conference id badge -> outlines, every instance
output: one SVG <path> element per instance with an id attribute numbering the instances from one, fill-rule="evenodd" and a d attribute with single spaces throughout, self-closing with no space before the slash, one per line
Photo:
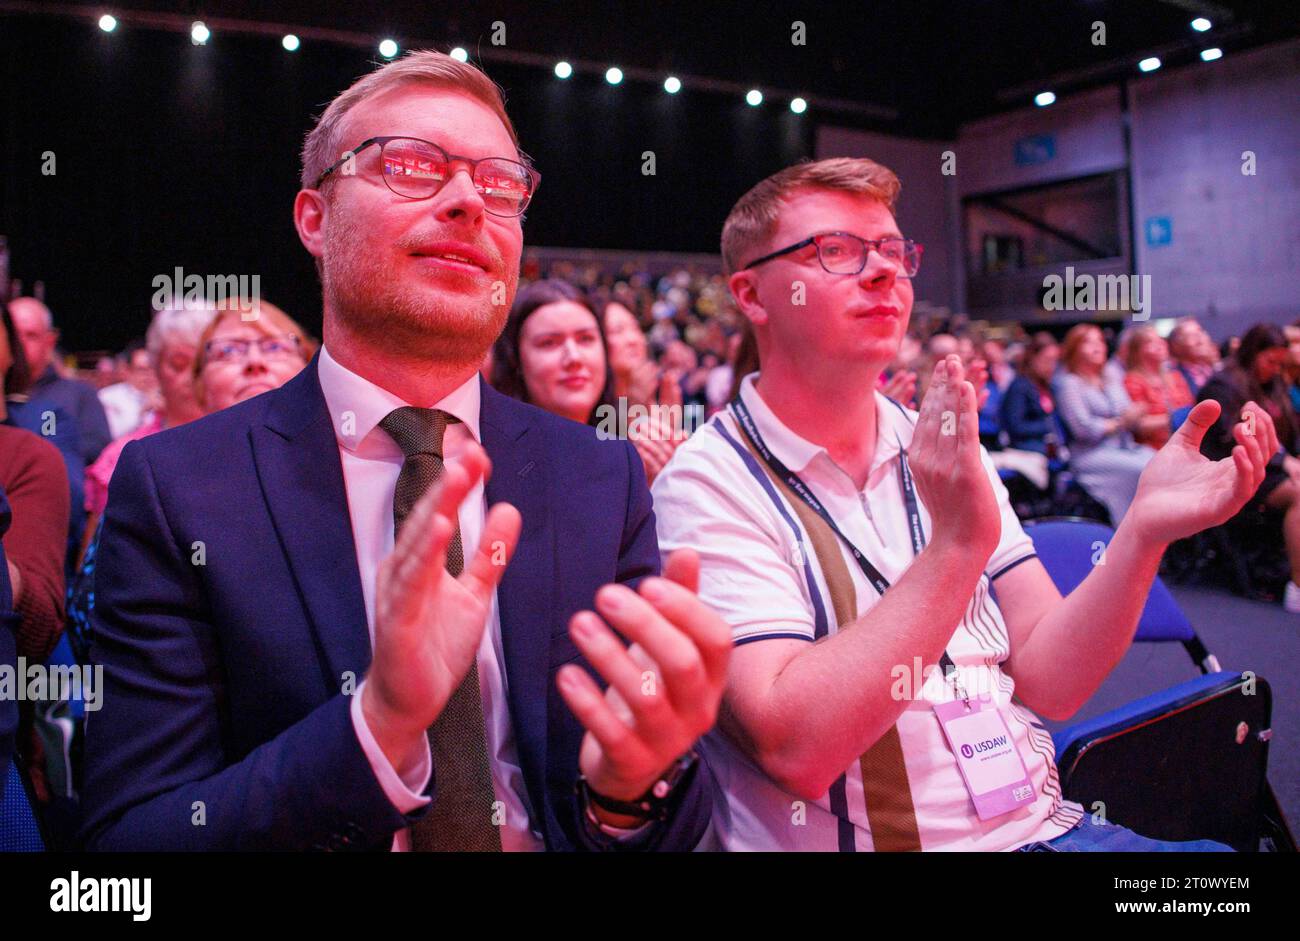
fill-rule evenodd
<path id="1" fill-rule="evenodd" d="M 934 707 L 980 821 L 986 821 L 1033 802 L 1036 796 L 1026 768 L 1005 722 L 989 694 L 984 693 L 967 701 L 959 697 L 948 703 L 936 703 Z"/>

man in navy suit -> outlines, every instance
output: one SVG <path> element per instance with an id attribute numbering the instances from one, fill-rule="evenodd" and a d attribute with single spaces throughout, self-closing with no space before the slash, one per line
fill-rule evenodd
<path id="1" fill-rule="evenodd" d="M 692 748 L 716 717 L 730 647 L 726 625 L 695 598 L 698 558 L 674 555 L 659 578 L 654 519 L 640 462 L 629 443 L 600 442 L 592 430 L 501 396 L 480 382 L 477 369 L 502 326 L 516 288 L 522 243 L 521 216 L 536 185 L 494 84 L 477 69 L 435 52 L 412 54 L 361 79 L 330 104 L 307 139 L 294 221 L 323 278 L 324 344 L 321 353 L 290 383 L 219 413 L 128 445 L 112 479 L 97 574 L 92 661 L 105 665 L 103 705 L 87 725 L 84 836 L 92 849 L 691 849 L 708 826 L 710 778 Z M 217 368 L 254 370 L 286 344 L 222 349 Z"/>

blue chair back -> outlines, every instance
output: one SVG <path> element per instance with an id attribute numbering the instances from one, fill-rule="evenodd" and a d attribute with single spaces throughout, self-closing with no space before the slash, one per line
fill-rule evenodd
<path id="1" fill-rule="evenodd" d="M 1025 528 L 1033 541 L 1040 559 L 1063 596 L 1074 590 L 1092 570 L 1113 535 L 1111 528 L 1095 521 L 1068 519 L 1050 519 L 1025 523 Z M 1149 642 L 1189 642 L 1197 639 L 1193 628 L 1162 581 L 1157 577 L 1152 587 L 1138 624 L 1135 640 Z"/>

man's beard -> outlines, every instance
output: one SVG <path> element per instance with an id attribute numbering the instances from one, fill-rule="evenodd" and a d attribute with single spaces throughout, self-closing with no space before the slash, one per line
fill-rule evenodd
<path id="1" fill-rule="evenodd" d="M 323 289 L 328 305 L 348 332 L 366 337 L 403 357 L 414 357 L 436 362 L 460 365 L 481 363 L 504 326 L 517 285 L 518 272 L 510 269 L 504 277 L 504 292 L 493 288 L 490 294 L 457 296 L 422 290 L 405 290 L 398 275 L 371 263 L 364 246 L 363 227 L 335 206 L 328 218 L 322 265 Z M 503 304 L 493 304 L 493 297 L 503 297 Z"/>

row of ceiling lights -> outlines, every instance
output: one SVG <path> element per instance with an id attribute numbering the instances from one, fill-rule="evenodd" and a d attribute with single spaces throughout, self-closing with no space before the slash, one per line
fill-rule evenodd
<path id="1" fill-rule="evenodd" d="M 211 30 L 201 21 L 195 21 L 190 28 L 191 41 L 197 45 L 205 45 L 211 36 Z M 389 37 L 379 41 L 378 52 L 383 58 L 394 59 L 400 50 L 397 42 Z M 565 80 L 573 76 L 574 68 L 567 61 L 558 61 L 552 70 L 558 79 Z M 1158 57 L 1152 56 L 1139 60 L 1138 67 L 1142 73 L 1154 72 L 1163 65 Z M 1034 102 L 1038 107 L 1046 107 L 1056 102 L 1056 94 L 1048 89 L 1035 95 Z M 605 73 L 605 81 L 611 85 L 619 85 L 625 76 L 618 66 L 611 66 Z M 679 77 L 669 75 L 662 84 L 667 94 L 676 94 L 683 88 Z M 119 23 L 111 14 L 103 14 L 97 23 L 103 32 L 113 32 Z M 283 37 L 281 43 L 284 49 L 290 52 L 298 51 L 301 44 L 299 37 L 290 33 Z M 760 106 L 765 98 L 759 89 L 749 89 L 745 96 L 746 104 L 755 107 Z M 1203 17 L 1198 17 L 1189 23 L 1194 32 L 1207 32 L 1213 27 L 1211 21 Z M 1200 51 L 1201 61 L 1210 62 L 1222 58 L 1222 50 L 1216 46 Z M 803 114 L 807 109 L 807 101 L 801 97 L 794 97 L 789 104 L 790 110 L 796 114 Z M 458 45 L 449 52 L 451 56 L 461 62 L 468 61 L 468 52 Z"/>
<path id="2" fill-rule="evenodd" d="M 211 30 L 201 21 L 195 21 L 190 28 L 191 41 L 196 45 L 205 45 L 211 37 Z M 398 43 L 389 37 L 378 42 L 378 53 L 385 59 L 394 59 L 400 51 Z M 561 80 L 570 78 L 575 70 L 567 61 L 558 61 L 554 67 L 554 75 Z M 99 28 L 105 32 L 111 33 L 118 27 L 118 20 L 110 14 L 103 14 L 98 21 Z M 301 45 L 300 38 L 292 33 L 284 35 L 281 42 L 283 48 L 291 53 L 297 51 Z M 605 71 L 605 81 L 611 85 L 619 85 L 624 77 L 622 70 L 615 65 Z M 664 90 L 669 94 L 677 94 L 683 87 L 681 80 L 675 76 L 668 76 L 663 83 Z M 759 89 L 749 89 L 745 96 L 746 104 L 755 107 L 760 106 L 765 98 Z M 801 97 L 794 97 L 789 104 L 790 110 L 796 114 L 802 114 L 808 109 L 807 101 Z M 468 61 L 468 53 L 463 47 L 456 47 L 449 51 L 450 56 L 462 62 Z"/>
<path id="3" fill-rule="evenodd" d="M 1161 68 L 1163 64 L 1159 57 L 1151 56 L 1138 61 L 1137 68 L 1144 73 L 1151 73 Z M 1046 107 L 1056 102 L 1056 94 L 1048 89 L 1035 95 L 1034 102 L 1038 107 Z M 1203 62 L 1213 62 L 1223 57 L 1222 49 L 1217 47 L 1201 49 L 1200 57 Z M 1204 17 L 1197 17 L 1190 22 L 1191 29 L 1197 32 L 1208 32 L 1213 26 L 1212 22 Z"/>

